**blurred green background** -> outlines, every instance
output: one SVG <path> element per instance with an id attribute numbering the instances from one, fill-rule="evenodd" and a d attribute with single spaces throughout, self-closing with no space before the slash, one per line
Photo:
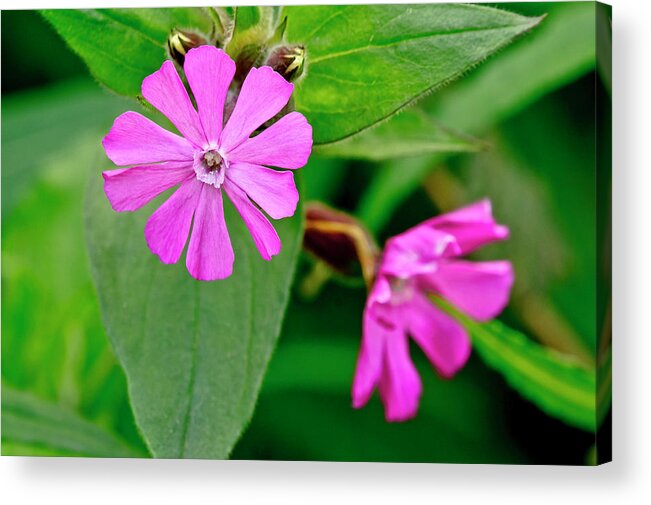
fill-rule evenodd
<path id="1" fill-rule="evenodd" d="M 588 363 L 594 363 L 601 322 L 607 312 L 609 293 L 600 293 L 598 314 L 595 309 L 597 260 L 595 163 L 596 159 L 595 93 L 606 90 L 596 74 L 593 42 L 584 50 L 569 44 L 562 55 L 553 45 L 594 35 L 594 19 L 581 13 L 577 4 L 503 4 L 506 9 L 529 15 L 549 14 L 543 26 L 489 60 L 460 81 L 426 99 L 421 106 L 448 125 L 476 135 L 490 143 L 486 151 L 449 157 L 408 158 L 379 164 L 314 155 L 305 169 L 303 198 L 320 200 L 383 224 L 377 226 L 379 242 L 429 217 L 486 196 L 493 200 L 496 217 L 511 228 L 512 240 L 486 249 L 481 257 L 511 259 L 518 277 L 512 302 L 503 319 L 536 339 Z M 115 456 L 148 456 L 129 407 L 126 381 L 104 334 L 89 268 L 83 229 L 83 195 L 88 179 L 111 167 L 101 151 L 100 141 L 119 112 L 140 107 L 135 102 L 115 96 L 92 81 L 84 66 L 36 12 L 6 10 L 2 15 L 2 306 L 3 454 Z M 305 254 L 300 263 L 289 311 L 253 419 L 231 457 L 242 459 L 280 459 L 583 464 L 589 460 L 595 437 L 547 416 L 508 387 L 502 378 L 474 355 L 466 368 L 450 381 L 439 379 L 416 348 L 411 350 L 425 384 L 419 417 L 405 424 L 386 424 L 377 397 L 362 411 L 352 410 L 349 393 L 359 342 L 365 292 L 363 284 L 332 279 L 309 298 L 300 294 L 314 285 L 314 260 Z M 427 163 L 428 177 L 384 224 L 376 209 L 366 206 L 365 191 L 391 169 L 394 173 L 418 163 Z M 523 82 L 494 78 L 515 68 Z"/>

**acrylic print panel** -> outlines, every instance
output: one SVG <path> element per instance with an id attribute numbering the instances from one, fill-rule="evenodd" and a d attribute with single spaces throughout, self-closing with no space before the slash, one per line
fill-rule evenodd
<path id="1" fill-rule="evenodd" d="M 3 455 L 592 465 L 610 460 L 610 91 L 610 8 L 593 2 L 495 4 L 451 4 L 3 11 L 2 44 L 7 49 L 20 37 L 22 51 L 2 50 L 2 451 Z"/>

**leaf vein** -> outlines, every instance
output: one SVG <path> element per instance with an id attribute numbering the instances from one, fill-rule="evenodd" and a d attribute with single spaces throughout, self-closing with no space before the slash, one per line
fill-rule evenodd
<path id="1" fill-rule="evenodd" d="M 360 47 L 356 47 L 341 51 L 327 54 L 313 59 L 309 61 L 309 65 L 314 65 L 323 61 L 352 54 L 374 48 L 382 48 L 391 47 L 416 40 L 426 38 L 440 37 L 462 33 L 472 32 L 493 31 L 506 29 L 515 27 L 512 25 L 488 27 L 474 27 L 445 31 L 435 31 L 414 35 L 408 39 L 392 39 L 382 42 L 370 43 Z"/>
<path id="2" fill-rule="evenodd" d="M 182 434 L 180 444 L 180 457 L 183 458 L 187 450 L 188 433 L 189 427 L 192 421 L 192 415 L 195 397 L 194 393 L 197 371 L 197 357 L 199 334 L 200 302 L 199 282 L 194 282 L 194 304 L 193 327 L 193 336 L 191 352 L 190 381 L 189 381 L 187 397 L 188 397 L 188 403 L 184 417 L 182 428 Z"/>
<path id="3" fill-rule="evenodd" d="M 329 23 L 335 18 L 341 15 L 349 6 L 339 6 L 342 7 L 329 16 L 319 25 L 314 29 L 309 34 L 304 37 L 304 40 L 308 41 L 317 33 L 321 30 Z"/>
<path id="4" fill-rule="evenodd" d="M 161 41 L 157 40 L 146 33 L 140 28 L 129 23 L 122 19 L 114 13 L 109 9 L 105 10 L 102 10 L 98 12 L 99 15 L 107 18 L 113 22 L 130 30 L 136 32 L 140 36 L 157 46 L 162 46 Z"/>

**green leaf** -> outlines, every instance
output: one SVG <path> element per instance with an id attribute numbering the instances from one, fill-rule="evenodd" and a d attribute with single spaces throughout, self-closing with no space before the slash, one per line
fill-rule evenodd
<path id="1" fill-rule="evenodd" d="M 492 8 L 460 4 L 428 5 L 299 6 L 286 8 L 288 42 L 305 44 L 307 52 L 305 78 L 298 83 L 295 95 L 296 107 L 307 116 L 314 129 L 314 144 L 334 142 L 359 132 L 396 112 L 429 92 L 450 82 L 520 35 L 540 23 L 540 18 L 529 18 Z"/>
<path id="2" fill-rule="evenodd" d="M 445 307 L 459 319 L 471 335 L 474 348 L 489 366 L 500 372 L 511 386 L 549 415 L 560 419 L 570 425 L 592 432 L 596 430 L 596 373 L 594 369 L 589 369 L 572 358 L 537 344 L 523 334 L 512 329 L 497 320 L 487 323 L 478 323 L 449 307 Z"/>
<path id="3" fill-rule="evenodd" d="M 529 37 L 515 44 L 459 82 L 428 100 L 423 107 L 442 123 L 452 128 L 473 134 L 479 134 L 494 125 L 522 110 L 544 95 L 574 80 L 595 67 L 595 28 L 593 3 L 573 2 L 555 5 L 539 28 Z M 380 230 L 398 206 L 416 189 L 427 174 L 446 158 L 442 154 L 415 159 L 406 167 L 386 167 L 374 180 L 364 194 L 358 208 L 358 214 L 372 230 Z"/>
<path id="4" fill-rule="evenodd" d="M 316 148 L 315 153 L 332 157 L 342 157 L 378 161 L 391 158 L 401 158 L 437 152 L 460 152 L 475 151 L 481 149 L 483 144 L 478 141 L 447 129 L 431 119 L 425 112 L 418 108 L 410 108 L 374 128 L 365 131 L 360 134 L 336 143 L 327 144 Z"/>
<path id="5" fill-rule="evenodd" d="M 83 202 L 89 167 L 96 163 L 99 138 L 107 131 L 116 115 L 123 111 L 126 100 L 101 90 L 88 76 L 84 78 L 11 95 L 3 99 L 2 182 L 2 381 L 18 390 L 28 391 L 41 399 L 62 405 L 119 437 L 146 454 L 130 410 L 124 374 L 113 354 L 102 326 L 96 295 L 89 269 L 83 227 Z M 34 450 L 23 452 L 25 445 L 11 442 L 11 454 L 33 454 Z"/>
<path id="6" fill-rule="evenodd" d="M 9 216 L 13 208 L 32 187 L 36 178 L 54 159 L 69 151 L 70 145 L 80 136 L 88 136 L 89 131 L 96 135 L 101 135 L 102 129 L 111 124 L 112 119 L 124 110 L 127 100 L 104 92 L 87 76 L 33 91 L 13 94 L 2 101 L 2 113 L 4 130 L 2 136 L 2 220 Z"/>
<path id="7" fill-rule="evenodd" d="M 528 37 L 508 48 L 491 62 L 477 70 L 441 95 L 431 97 L 425 108 L 436 118 L 448 126 L 473 133 L 477 133 L 515 114 L 550 92 L 572 82 L 594 68 L 596 59 L 595 50 L 595 3 L 572 2 L 565 4 L 557 4 L 549 13 L 539 28 Z"/>
<path id="8" fill-rule="evenodd" d="M 139 95 L 142 81 L 145 77 L 158 69 L 167 56 L 166 43 L 170 30 L 174 28 L 195 29 L 209 34 L 211 28 L 210 16 L 201 8 L 173 8 L 169 9 L 107 9 L 85 10 L 45 10 L 41 12 L 74 51 L 84 60 L 93 76 L 103 84 L 120 94 L 132 96 Z"/>
<path id="9" fill-rule="evenodd" d="M 252 6 L 239 6 L 235 8 L 234 25 L 232 36 L 225 49 L 230 56 L 237 60 L 239 55 L 243 53 L 255 62 L 260 52 L 264 47 L 268 40 L 273 36 L 279 16 L 280 7 Z"/>
<path id="10" fill-rule="evenodd" d="M 134 214 L 118 214 L 112 211 L 102 190 L 101 176 L 93 175 L 87 198 L 87 232 L 91 261 L 105 327 L 126 374 L 135 418 L 154 456 L 169 458 L 226 458 L 251 416 L 262 380 L 281 327 L 297 257 L 302 241 L 302 220 L 300 207 L 295 217 L 274 223 L 284 245 L 281 253 L 268 263 L 261 258 L 245 225 L 230 203 L 226 202 L 226 218 L 235 255 L 234 275 L 225 280 L 206 283 L 194 280 L 186 270 L 184 258 L 175 265 L 163 265 L 149 252 L 143 237 L 144 223 L 156 204 Z"/>
<path id="11" fill-rule="evenodd" d="M 36 454 L 102 457 L 139 457 L 146 456 L 130 448 L 127 444 L 64 407 L 44 401 L 26 392 L 22 392 L 3 384 L 2 389 L 2 454 Z"/>
<path id="12" fill-rule="evenodd" d="M 263 16 L 261 15 L 264 7 L 252 6 L 242 6 L 238 7 L 235 7 L 236 30 L 244 31 L 253 27 L 258 24 Z"/>

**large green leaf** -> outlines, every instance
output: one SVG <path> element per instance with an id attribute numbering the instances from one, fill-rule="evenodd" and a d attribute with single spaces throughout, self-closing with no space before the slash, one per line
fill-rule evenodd
<path id="1" fill-rule="evenodd" d="M 435 118 L 447 126 L 461 131 L 477 134 L 522 110 L 545 94 L 570 82 L 595 67 L 595 36 L 594 3 L 573 2 L 555 5 L 539 28 L 532 35 L 508 48 L 494 59 L 448 89 L 426 101 L 425 107 Z M 396 209 L 418 186 L 426 175 L 445 158 L 442 154 L 415 158 L 406 165 L 400 159 L 382 169 L 364 194 L 359 206 L 358 213 L 371 229 L 378 230 L 383 226 Z"/>
<path id="2" fill-rule="evenodd" d="M 68 409 L 98 425 L 146 453 L 131 414 L 124 375 L 112 352 L 101 323 L 98 304 L 90 273 L 83 229 L 83 202 L 89 167 L 96 161 L 98 141 L 123 107 L 125 100 L 103 91 L 90 78 L 86 78 L 3 97 L 2 168 L 2 380 L 6 384 Z M 11 441 L 3 445 L 3 450 L 16 454 L 35 454 L 36 449 Z M 39 453 L 44 455 L 53 450 L 38 448 Z"/>
<path id="3" fill-rule="evenodd" d="M 433 121 L 431 117 L 419 108 L 411 108 L 374 128 L 340 142 L 327 144 L 317 148 L 314 152 L 326 156 L 372 160 L 376 161 L 392 158 L 401 158 L 437 152 L 458 152 L 475 151 L 481 149 L 483 144 L 478 141 L 454 132 Z"/>
<path id="4" fill-rule="evenodd" d="M 70 148 L 70 144 L 90 131 L 99 135 L 115 116 L 122 112 L 127 100 L 102 92 L 90 78 L 85 77 L 34 91 L 13 94 L 2 100 L 2 116 L 3 120 L 2 141 L 2 216 L 3 220 L 9 215 L 12 209 L 33 186 L 34 180 L 52 161 Z"/>
<path id="5" fill-rule="evenodd" d="M 431 97 L 425 106 L 436 118 L 452 127 L 478 132 L 518 112 L 546 94 L 575 80 L 594 68 L 596 59 L 595 48 L 595 3 L 573 2 L 554 6 L 538 29 L 528 37 L 508 48 L 490 64 L 479 68 L 465 79 L 446 90 L 445 95 Z"/>
<path id="6" fill-rule="evenodd" d="M 87 231 L 93 272 L 99 294 L 104 323 L 117 355 L 126 373 L 132 405 L 137 422 L 155 457 L 174 458 L 226 458 L 251 416 L 266 367 L 280 330 L 302 235 L 301 208 L 295 217 L 274 223 L 284 244 L 281 253 L 268 263 L 261 259 L 243 222 L 227 201 L 226 217 L 236 258 L 233 275 L 226 280 L 207 283 L 196 281 L 187 273 L 183 259 L 175 266 L 162 265 L 148 250 L 143 237 L 144 224 L 153 207 L 131 214 L 115 214 L 103 194 L 98 173 L 92 179 L 87 198 Z"/>
<path id="7" fill-rule="evenodd" d="M 12 454 L 57 455 L 103 457 L 135 457 L 144 456 L 119 439 L 67 409 L 40 399 L 28 393 L 19 391 L 2 384 L 2 455 Z"/>
<path id="8" fill-rule="evenodd" d="M 436 4 L 432 5 L 363 5 L 341 6 L 300 6 L 287 8 L 288 26 L 287 37 L 290 42 L 304 44 L 307 49 L 306 76 L 298 83 L 295 97 L 297 109 L 306 114 L 314 129 L 315 144 L 333 142 L 359 132 L 396 112 L 420 97 L 458 77 L 521 34 L 535 26 L 540 20 L 486 7 L 460 4 Z"/>
<path id="9" fill-rule="evenodd" d="M 191 28 L 209 33 L 211 28 L 210 18 L 203 8 L 172 8 L 170 9 L 106 9 L 84 10 L 45 10 L 41 13 L 53 26 L 69 45 L 85 62 L 96 79 L 118 93 L 131 96 L 139 95 L 142 79 L 159 68 L 166 56 L 166 41 L 172 28 Z"/>
<path id="10" fill-rule="evenodd" d="M 575 427 L 594 432 L 596 428 L 596 370 L 588 368 L 574 359 L 549 349 L 535 342 L 497 320 L 487 323 L 478 323 L 454 310 L 453 312 L 471 334 L 473 346 L 489 366 L 500 372 L 511 386 L 549 415 L 556 417 Z"/>

